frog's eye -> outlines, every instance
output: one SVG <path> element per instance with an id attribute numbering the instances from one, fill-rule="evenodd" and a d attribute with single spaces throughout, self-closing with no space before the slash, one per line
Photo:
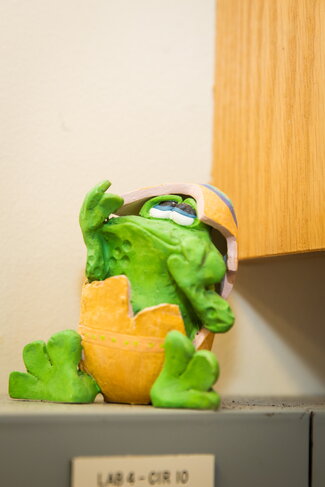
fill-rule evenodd
<path id="1" fill-rule="evenodd" d="M 195 209 L 191 206 L 185 203 L 181 203 L 179 204 L 178 204 L 174 207 L 170 217 L 174 222 L 184 226 L 188 226 L 192 225 L 196 218 L 196 213 Z"/>
<path id="2" fill-rule="evenodd" d="M 177 204 L 177 202 L 170 200 L 166 200 L 168 201 L 163 201 L 158 204 L 154 206 L 150 209 L 149 214 L 151 217 L 165 219 L 169 219 L 171 218 L 171 214 L 174 208 Z"/>
<path id="3" fill-rule="evenodd" d="M 185 226 L 189 226 L 193 224 L 197 217 L 197 214 L 194 206 L 185 202 L 190 200 L 188 199 L 183 202 L 179 196 L 177 201 L 175 195 L 175 200 L 168 200 L 158 201 L 155 205 L 150 208 L 149 212 L 149 216 L 156 218 L 165 219 L 169 219 L 180 225 Z"/>
<path id="4" fill-rule="evenodd" d="M 180 203 L 176 205 L 174 206 L 176 206 L 175 211 L 176 211 L 183 214 L 187 216 L 191 216 L 192 218 L 196 218 L 197 214 L 195 209 L 190 205 L 185 203 Z"/>

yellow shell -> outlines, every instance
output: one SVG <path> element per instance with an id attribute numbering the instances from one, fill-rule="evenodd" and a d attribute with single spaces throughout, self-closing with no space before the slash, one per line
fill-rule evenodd
<path id="1" fill-rule="evenodd" d="M 150 388 L 161 370 L 164 358 L 164 350 L 163 345 L 166 334 L 173 329 L 185 334 L 184 323 L 178 306 L 171 304 L 163 304 L 143 310 L 134 316 L 130 304 L 130 285 L 126 276 L 115 276 L 102 281 L 96 281 L 85 284 L 82 291 L 80 324 L 78 330 L 81 335 L 84 352 L 83 366 L 95 379 L 100 387 L 106 401 L 137 404 L 146 404 L 150 402 Z"/>

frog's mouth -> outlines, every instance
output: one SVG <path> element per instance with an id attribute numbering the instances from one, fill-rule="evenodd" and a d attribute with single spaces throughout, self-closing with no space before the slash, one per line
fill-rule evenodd
<path id="1" fill-rule="evenodd" d="M 134 227 L 137 231 L 148 235 L 158 241 L 172 248 L 178 247 L 181 242 L 181 235 L 176 235 L 178 232 L 182 233 L 182 228 L 181 230 L 176 223 L 172 222 L 174 221 L 148 219 L 140 216 L 131 215 L 129 216 L 125 216 L 119 217 L 113 216 L 106 221 L 103 227 L 103 232 L 112 232 L 115 225 L 121 226 L 122 225 Z"/>

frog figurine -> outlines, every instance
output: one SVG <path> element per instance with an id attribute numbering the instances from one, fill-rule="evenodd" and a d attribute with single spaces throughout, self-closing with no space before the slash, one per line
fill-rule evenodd
<path id="1" fill-rule="evenodd" d="M 133 403 L 151 403 L 157 407 L 169 407 L 215 409 L 219 406 L 221 396 L 211 388 L 220 374 L 216 357 L 210 351 L 214 333 L 226 332 L 233 325 L 234 317 L 226 298 L 230 292 L 237 267 L 236 218 L 231 202 L 224 193 L 210 185 L 188 184 L 167 184 L 135 191 L 122 196 L 107 192 L 111 182 L 104 181 L 93 188 L 86 196 L 80 212 L 80 224 L 87 249 L 86 280 L 82 291 L 80 325 L 77 333 L 70 330 L 54 335 L 46 345 L 42 342 L 35 342 L 24 348 L 24 358 L 28 374 L 13 372 L 10 377 L 9 390 L 11 397 L 73 402 L 91 402 L 100 390 L 106 401 Z M 51 363 L 52 355 L 62 358 L 57 366 L 50 368 L 45 362 Z M 76 378 L 75 365 L 81 358 L 81 344 L 83 349 L 83 359 Z M 68 350 L 74 350 L 74 365 L 66 366 L 72 355 Z M 62 368 L 69 369 L 70 378 L 65 388 L 67 372 Z"/>
<path id="2" fill-rule="evenodd" d="M 215 333 L 226 332 L 233 325 L 234 316 L 227 301 L 214 289 L 221 283 L 221 295 L 230 291 L 233 274 L 236 268 L 236 219 L 231 203 L 222 192 L 208 185 L 163 185 L 130 193 L 122 197 L 106 192 L 110 186 L 109 181 L 104 181 L 91 190 L 84 200 L 80 213 L 80 223 L 87 250 L 86 273 L 89 287 L 93 281 L 97 294 L 100 281 L 112 281 L 114 276 L 123 276 L 128 281 L 131 292 L 130 302 L 133 315 L 138 316 L 146 310 L 156 310 L 167 303 L 177 309 L 183 326 L 168 333 L 164 343 L 165 353 L 165 364 L 159 376 L 148 378 L 147 397 L 131 393 L 130 377 L 136 374 L 138 368 L 144 375 L 145 348 L 140 355 L 141 362 L 136 365 L 132 362 L 135 351 L 130 348 L 130 326 L 122 333 L 97 336 L 99 342 L 95 348 L 96 337 L 93 332 L 102 328 L 103 317 L 98 318 L 92 330 L 84 323 L 95 316 L 100 305 L 96 299 L 94 308 L 90 308 L 88 290 L 83 298 L 87 301 L 85 308 L 92 311 L 85 320 L 82 315 L 79 331 L 82 335 L 85 354 L 85 367 L 97 380 L 106 400 L 117 402 L 152 402 L 155 406 L 176 407 L 215 408 L 220 403 L 219 395 L 210 388 L 218 377 L 218 365 L 214 355 L 205 349 L 196 352 L 195 348 L 206 348 L 203 343 Z M 103 347 L 123 341 L 129 345 L 122 347 L 125 355 L 121 364 L 117 365 L 122 350 L 109 358 L 110 368 L 115 364 L 117 373 L 104 367 L 107 357 Z M 225 258 L 212 241 L 212 229 L 219 239 L 228 241 L 227 264 Z M 114 292 L 111 287 L 99 308 L 107 306 L 106 315 L 113 315 L 117 298 L 108 306 L 108 301 Z M 125 362 L 130 363 L 130 370 L 124 381 L 121 377 L 126 366 Z M 123 384 L 115 394 L 112 390 L 120 380 Z M 161 363 L 154 375 L 160 373 Z M 154 368 L 152 363 L 146 367 Z"/>

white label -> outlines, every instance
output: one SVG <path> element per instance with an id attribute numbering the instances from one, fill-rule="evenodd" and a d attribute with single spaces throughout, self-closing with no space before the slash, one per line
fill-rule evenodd
<path id="1" fill-rule="evenodd" d="M 148 456 L 122 456 L 100 457 L 77 457 L 72 460 L 72 487 L 150 487 L 154 486 L 159 487 L 163 486 L 174 487 L 214 487 L 214 455 L 197 455 L 170 455 Z"/>

